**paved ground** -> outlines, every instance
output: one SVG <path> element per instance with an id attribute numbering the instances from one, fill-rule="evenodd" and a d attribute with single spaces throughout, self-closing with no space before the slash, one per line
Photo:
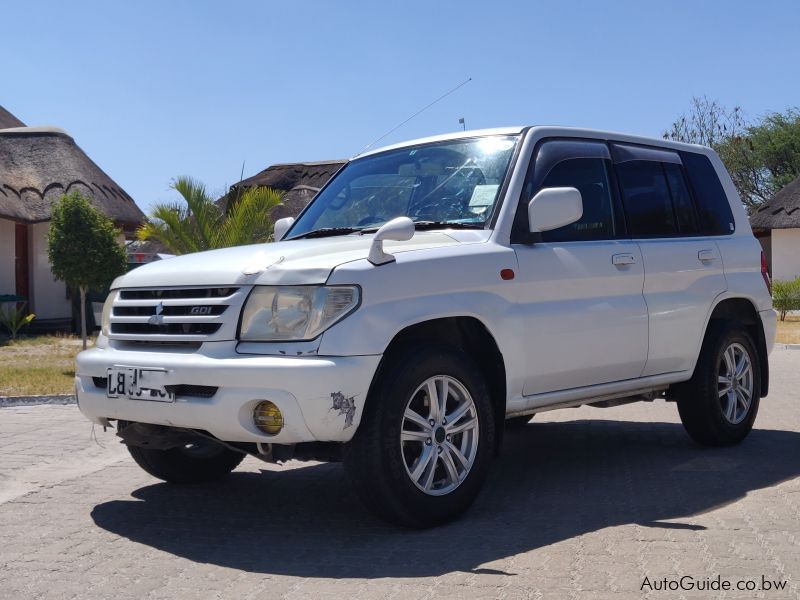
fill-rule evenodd
<path id="1" fill-rule="evenodd" d="M 170 487 L 138 470 L 111 432 L 93 431 L 72 406 L 0 408 L 0 598 L 49 598 L 182 599 L 233 598 L 633 598 L 718 597 L 719 592 L 655 591 L 665 578 L 752 580 L 760 587 L 762 578 L 787 582 L 785 591 L 727 591 L 725 598 L 800 598 L 800 351 L 776 350 L 773 354 L 773 390 L 763 404 L 756 429 L 743 444 L 733 449 L 701 450 L 687 441 L 673 405 L 661 401 L 608 409 L 581 408 L 540 415 L 523 430 L 509 435 L 502 458 L 495 462 L 488 486 L 471 511 L 460 522 L 431 531 L 411 532 L 389 527 L 367 515 L 351 492 L 339 465 L 296 463 L 277 468 L 249 458 L 227 482 L 195 487 Z"/>

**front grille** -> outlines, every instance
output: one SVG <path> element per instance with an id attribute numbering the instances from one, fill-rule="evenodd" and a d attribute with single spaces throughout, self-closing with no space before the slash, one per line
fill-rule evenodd
<path id="1" fill-rule="evenodd" d="M 167 390 L 177 396 L 205 398 L 212 398 L 216 393 L 219 387 L 187 384 L 180 384 L 176 385 L 169 385 L 165 386 Z M 92 377 L 94 385 L 98 388 L 106 389 L 108 380 L 107 377 Z"/>
<path id="2" fill-rule="evenodd" d="M 115 293 L 110 319 L 109 335 L 112 339 L 134 342 L 198 342 L 235 339 L 239 313 L 249 291 L 249 287 L 217 287 L 174 288 L 170 287 L 144 289 L 140 288 L 123 289 Z"/>
<path id="3" fill-rule="evenodd" d="M 149 317 L 155 314 L 155 307 L 151 306 L 121 306 L 115 308 L 114 313 L 117 316 L 145 316 Z M 164 306 L 161 314 L 165 316 L 193 316 L 191 310 L 198 307 L 192 306 Z M 208 306 L 204 307 L 204 314 L 215 316 L 222 314 L 228 308 L 225 304 L 224 305 Z"/>
<path id="4" fill-rule="evenodd" d="M 111 334 L 131 334 L 136 335 L 140 334 L 149 335 L 155 334 L 166 335 L 206 335 L 213 334 L 220 328 L 221 324 L 207 323 L 173 323 L 157 325 L 153 325 L 145 323 L 112 323 L 111 328 Z"/>
<path id="5" fill-rule="evenodd" d="M 229 296 L 235 292 L 238 288 L 232 287 L 225 288 L 219 287 L 213 288 L 169 288 L 147 289 L 132 289 L 122 290 L 119 295 L 121 300 L 148 300 L 179 299 L 190 298 L 194 299 L 207 298 L 224 298 Z"/>
<path id="6" fill-rule="evenodd" d="M 186 384 L 181 384 L 179 385 L 169 385 L 165 386 L 168 391 L 175 394 L 177 396 L 184 396 L 204 398 L 210 398 L 214 396 L 218 389 L 218 387 Z"/>

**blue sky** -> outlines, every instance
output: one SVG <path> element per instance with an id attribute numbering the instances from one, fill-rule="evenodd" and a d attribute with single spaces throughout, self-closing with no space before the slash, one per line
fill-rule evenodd
<path id="1" fill-rule="evenodd" d="M 739 105 L 752 117 L 800 104 L 799 43 L 800 4 L 795 1 L 545 2 L 443 2 L 407 0 L 400 2 L 312 2 L 222 1 L 50 2 L 9 0 L 0 4 L 4 25 L 0 41 L 0 103 L 30 125 L 55 124 L 69 131 L 84 150 L 146 209 L 151 203 L 174 198 L 167 186 L 173 177 L 186 174 L 200 178 L 216 193 L 238 180 L 243 164 L 246 177 L 273 163 L 348 157 L 468 76 L 474 80 L 388 137 L 381 144 L 460 129 L 457 118 L 464 117 L 469 128 L 522 124 L 557 124 L 592 127 L 657 136 L 688 106 L 692 95 L 706 95 L 729 106 Z"/>

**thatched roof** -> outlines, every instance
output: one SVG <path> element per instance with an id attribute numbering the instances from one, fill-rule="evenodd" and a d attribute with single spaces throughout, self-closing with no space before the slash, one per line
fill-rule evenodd
<path id="1" fill-rule="evenodd" d="M 26 123 L 24 123 L 15 116 L 9 112 L 4 108 L 0 105 L 0 129 L 19 127 L 24 127 Z"/>
<path id="2" fill-rule="evenodd" d="M 779 191 L 768 201 L 762 204 L 750 218 L 752 229 L 775 229 L 800 228 L 800 176 Z"/>
<path id="3" fill-rule="evenodd" d="M 51 127 L 16 127 L 0 129 L 0 216 L 21 222 L 34 223 L 50 220 L 50 208 L 64 193 L 79 191 L 88 197 L 97 208 L 127 231 L 133 231 L 145 218 L 130 196 L 92 161 L 63 130 Z"/>
<path id="4" fill-rule="evenodd" d="M 258 187 L 269 187 L 277 191 L 285 192 L 282 204 L 274 208 L 272 212 L 273 221 L 288 216 L 296 216 L 306 206 L 319 190 L 347 161 L 343 160 L 329 161 L 278 164 L 273 165 L 253 176 L 243 180 L 230 188 L 231 192 L 225 197 L 220 200 L 220 205 L 225 209 L 229 197 L 236 192 L 237 188 Z"/>

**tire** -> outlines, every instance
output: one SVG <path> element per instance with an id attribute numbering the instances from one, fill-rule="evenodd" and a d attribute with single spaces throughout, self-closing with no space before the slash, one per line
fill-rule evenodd
<path id="1" fill-rule="evenodd" d="M 505 420 L 505 425 L 506 429 L 518 430 L 527 425 L 535 416 L 535 414 L 530 414 L 532 415 L 527 415 L 515 417 L 510 418 Z"/>
<path id="2" fill-rule="evenodd" d="M 744 326 L 735 321 L 711 321 L 704 341 L 692 379 L 676 388 L 674 395 L 676 399 L 681 420 L 689 436 L 697 443 L 706 446 L 726 446 L 740 443 L 750 432 L 757 414 L 760 397 L 760 362 L 754 341 Z M 744 369 L 740 376 L 729 377 L 731 372 L 735 374 L 741 360 Z M 722 379 L 735 380 L 736 384 L 730 384 Z"/>
<path id="3" fill-rule="evenodd" d="M 353 439 L 345 448 L 345 468 L 361 501 L 379 517 L 401 526 L 421 528 L 443 524 L 461 515 L 476 498 L 486 478 L 494 450 L 495 428 L 493 409 L 487 387 L 476 364 L 460 350 L 445 346 L 409 346 L 387 358 L 387 363 L 370 392 L 360 426 Z M 428 401 L 432 384 L 438 398 L 442 394 L 445 381 L 448 389 L 443 419 Z M 407 410 L 417 413 L 411 420 L 407 416 Z M 452 448 L 467 461 L 462 462 Z M 436 425 L 429 426 L 432 417 Z"/>
<path id="4" fill-rule="evenodd" d="M 170 483 L 186 484 L 207 482 L 221 479 L 234 470 L 244 459 L 245 455 L 227 448 L 211 441 L 204 441 L 190 447 L 182 447 L 163 450 L 132 446 L 128 446 L 129 452 L 137 464 L 150 475 Z"/>

